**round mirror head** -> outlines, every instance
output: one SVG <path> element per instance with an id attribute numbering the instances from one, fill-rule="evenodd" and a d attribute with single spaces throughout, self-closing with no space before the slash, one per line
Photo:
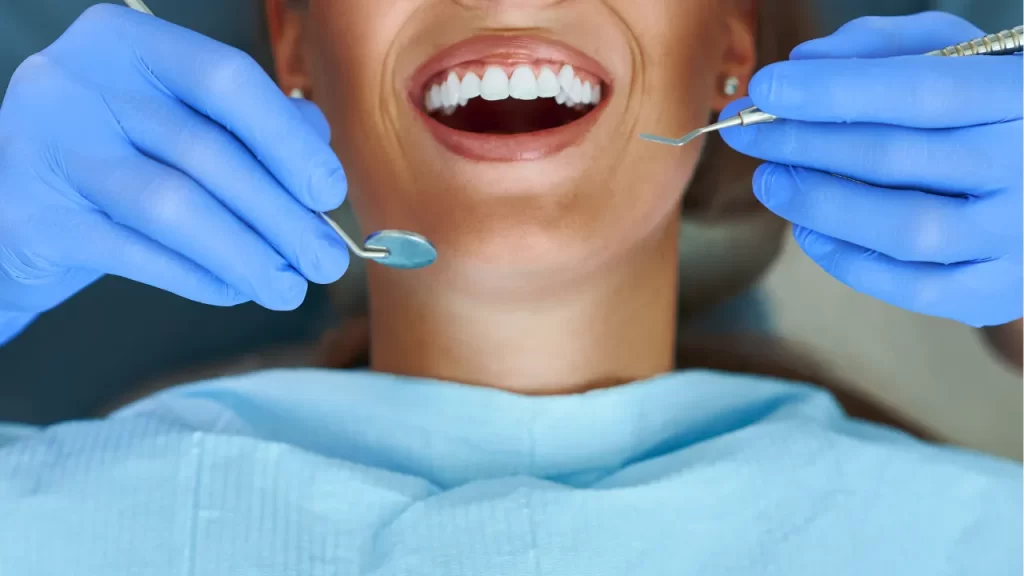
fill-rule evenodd
<path id="1" fill-rule="evenodd" d="M 373 249 L 386 249 L 390 254 L 386 257 L 373 259 L 378 263 L 392 268 L 403 269 L 415 269 L 427 267 L 434 263 L 437 258 L 437 252 L 435 248 L 425 237 L 408 231 L 392 230 L 384 230 L 372 234 L 365 239 L 365 247 Z"/>

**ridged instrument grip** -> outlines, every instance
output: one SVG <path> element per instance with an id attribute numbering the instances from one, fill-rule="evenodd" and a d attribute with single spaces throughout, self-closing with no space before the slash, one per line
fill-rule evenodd
<path id="1" fill-rule="evenodd" d="M 928 53 L 929 56 L 955 57 L 981 55 L 1001 55 L 1010 54 L 1022 51 L 1024 44 L 1024 26 L 1019 26 L 1012 29 L 993 34 Z"/>

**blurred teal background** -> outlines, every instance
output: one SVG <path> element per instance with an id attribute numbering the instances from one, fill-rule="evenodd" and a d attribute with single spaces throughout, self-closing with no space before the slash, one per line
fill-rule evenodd
<path id="1" fill-rule="evenodd" d="M 893 15 L 908 14 L 928 10 L 941 10 L 957 14 L 971 20 L 980 28 L 988 32 L 994 32 L 1024 23 L 1024 6 L 1020 0 L 815 0 L 824 31 L 829 32 L 848 21 L 861 16 L 870 15 Z"/>
<path id="2" fill-rule="evenodd" d="M 294 313 L 271 313 L 249 305 L 228 310 L 206 307 L 117 278 L 108 278 L 94 285 L 68 303 L 47 314 L 14 342 L 0 349 L 0 419 L 40 424 L 86 416 L 140 383 L 189 366 L 221 360 L 274 345 L 313 340 L 334 317 L 324 288 L 312 286 L 306 304 Z M 0 88 L 5 89 L 10 76 L 21 61 L 53 41 L 93 0 L 0 0 Z M 248 51 L 266 66 L 270 55 L 264 41 L 261 0 L 148 0 L 156 14 Z M 864 15 L 899 15 L 937 8 L 962 15 L 989 32 L 1023 23 L 1021 0 L 817 0 L 823 36 L 846 21 Z"/>

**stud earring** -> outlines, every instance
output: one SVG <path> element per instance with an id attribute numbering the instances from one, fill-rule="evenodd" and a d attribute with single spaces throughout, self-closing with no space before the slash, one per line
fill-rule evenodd
<path id="1" fill-rule="evenodd" d="M 732 77 L 727 78 L 724 84 L 723 90 L 724 94 L 728 96 L 732 96 L 736 95 L 739 89 L 740 82 L 738 78 L 734 76 L 730 76 Z"/>
<path id="2" fill-rule="evenodd" d="M 290 97 L 294 99 L 305 99 L 305 94 L 303 90 L 299 88 L 294 88 L 289 94 Z"/>

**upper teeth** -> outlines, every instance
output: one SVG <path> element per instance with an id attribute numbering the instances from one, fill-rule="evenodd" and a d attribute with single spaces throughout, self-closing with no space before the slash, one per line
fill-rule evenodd
<path id="1" fill-rule="evenodd" d="M 489 101 L 504 100 L 510 98 L 520 100 L 534 100 L 538 98 L 554 98 L 558 103 L 571 107 L 600 104 L 602 98 L 601 85 L 582 80 L 575 72 L 571 65 L 564 65 L 557 74 L 549 67 L 542 67 L 538 75 L 530 66 L 520 66 L 514 69 L 510 77 L 503 68 L 492 66 L 486 69 L 483 78 L 472 72 L 465 73 L 462 79 L 453 71 L 441 82 L 433 85 L 426 91 L 425 106 L 429 114 L 441 110 L 450 114 L 476 97 Z"/>

